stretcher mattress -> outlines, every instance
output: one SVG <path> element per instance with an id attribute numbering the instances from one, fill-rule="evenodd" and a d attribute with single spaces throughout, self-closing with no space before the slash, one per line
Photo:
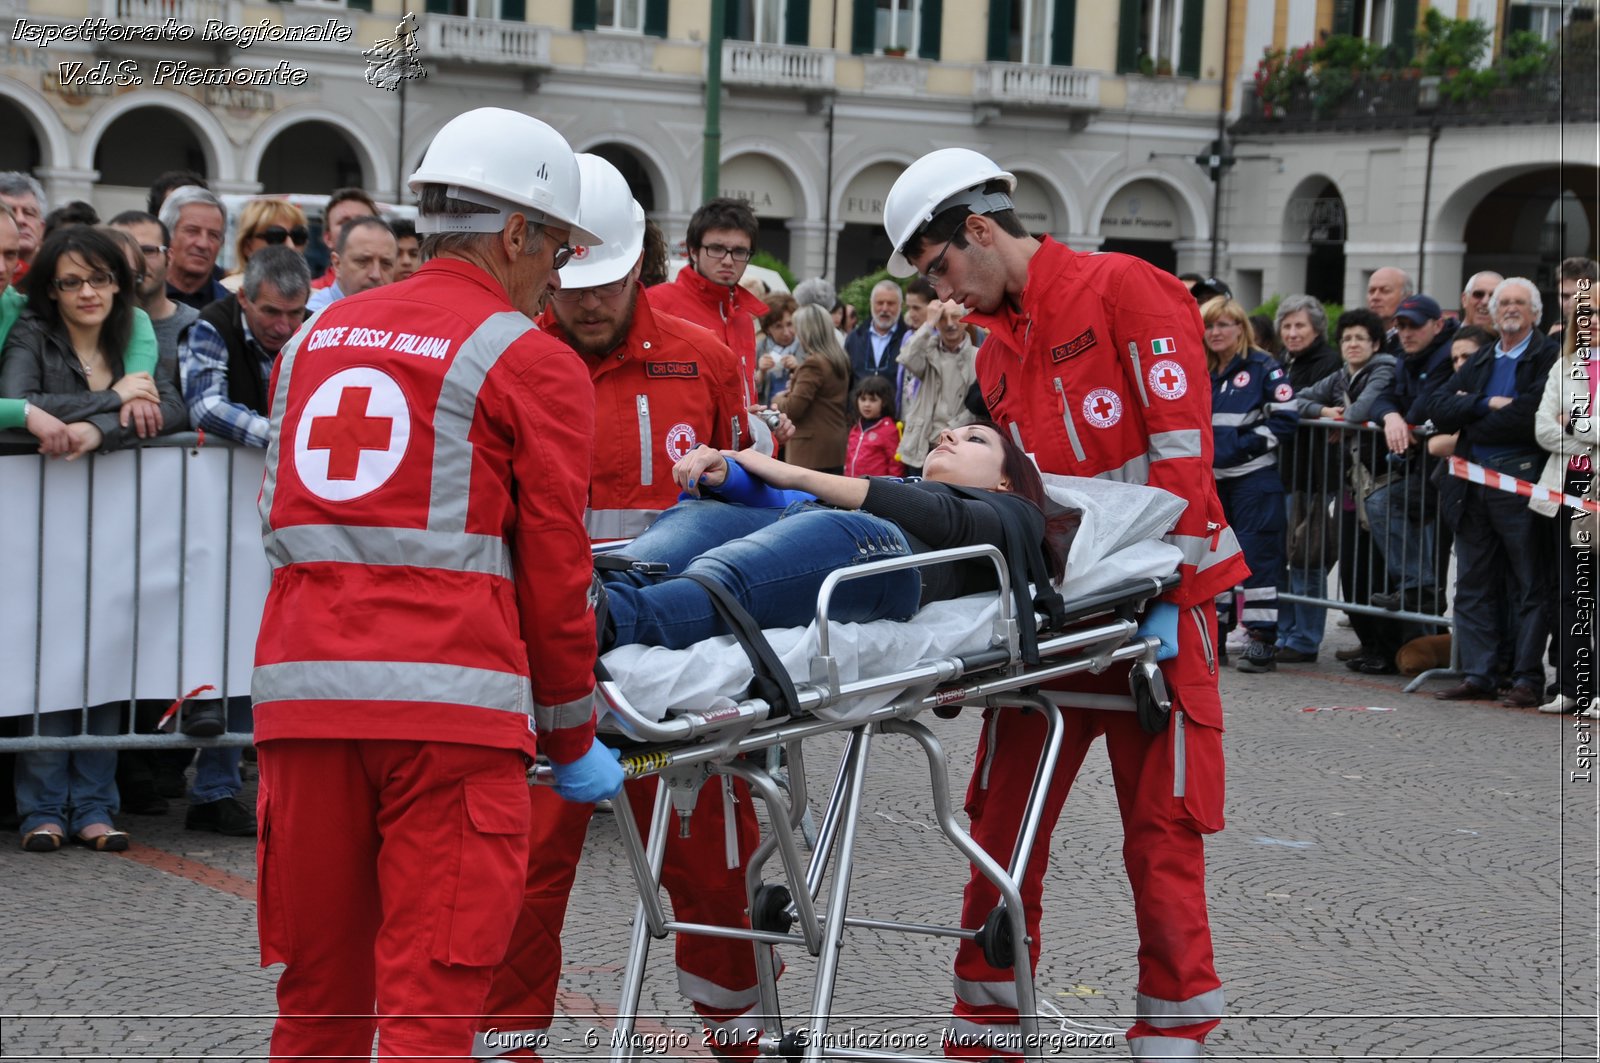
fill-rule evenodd
<path id="1" fill-rule="evenodd" d="M 1068 603 L 1128 580 L 1163 577 L 1176 570 L 1181 557 L 1178 548 L 1160 540 L 1176 521 L 1186 503 L 1164 490 L 1112 481 L 1047 475 L 1043 478 L 1052 501 L 1081 515 L 1060 588 Z M 931 603 L 910 620 L 830 624 L 830 650 L 837 663 L 841 683 L 913 668 L 919 663 L 947 656 L 969 654 L 987 648 L 999 605 L 994 594 Z M 602 660 L 635 709 L 658 720 L 675 710 L 707 710 L 731 703 L 752 680 L 749 658 L 733 637 L 724 635 L 678 651 L 640 645 L 618 646 Z M 815 622 L 807 628 L 768 629 L 765 635 L 794 681 L 806 682 L 818 642 Z M 911 688 L 879 692 L 818 711 L 820 717 L 846 719 L 878 709 Z"/>

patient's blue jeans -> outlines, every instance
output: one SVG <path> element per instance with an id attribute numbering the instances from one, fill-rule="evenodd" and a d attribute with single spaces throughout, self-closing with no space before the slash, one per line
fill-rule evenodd
<path id="1" fill-rule="evenodd" d="M 699 572 L 727 589 L 763 628 L 805 626 L 815 617 L 820 586 L 833 570 L 912 552 L 897 525 L 860 511 L 832 509 L 812 502 L 797 503 L 783 510 L 756 508 L 709 500 L 686 500 L 663 513 L 656 523 L 623 550 L 629 557 L 668 564 L 671 573 Z M 728 631 L 712 607 L 708 594 L 690 579 L 669 579 L 657 582 L 634 573 L 606 574 L 604 578 L 617 645 L 637 643 L 681 649 Z M 831 601 L 829 619 L 851 622 L 908 618 L 918 609 L 922 580 L 913 569 L 842 582 Z"/>

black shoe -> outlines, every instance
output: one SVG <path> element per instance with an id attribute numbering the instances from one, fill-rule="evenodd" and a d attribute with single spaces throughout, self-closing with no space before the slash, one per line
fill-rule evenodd
<path id="1" fill-rule="evenodd" d="M 1337 650 L 1334 655 L 1337 660 L 1347 662 L 1354 660 L 1358 661 L 1370 656 L 1370 652 L 1363 644 L 1353 648 Z"/>
<path id="2" fill-rule="evenodd" d="M 253 837 L 257 835 L 257 822 L 254 812 L 236 798 L 228 797 L 205 803 L 190 805 L 185 821 L 185 828 L 189 830 L 214 832 L 225 836 L 240 837 Z"/>
<path id="3" fill-rule="evenodd" d="M 1370 595 L 1370 604 L 1391 611 L 1400 611 L 1402 600 L 1402 592 L 1378 592 Z"/>
<path id="4" fill-rule="evenodd" d="M 1308 663 L 1314 663 L 1319 659 L 1316 652 L 1306 653 L 1290 648 L 1279 648 L 1275 656 L 1276 662 L 1297 664 Z"/>
<path id="5" fill-rule="evenodd" d="M 1347 669 L 1353 672 L 1360 672 L 1369 660 L 1373 659 L 1370 655 L 1357 658 L 1347 659 L 1344 662 Z"/>
<path id="6" fill-rule="evenodd" d="M 1399 669 L 1393 660 L 1382 657 L 1370 657 L 1360 663 L 1359 671 L 1363 674 L 1374 675 L 1391 675 L 1398 674 Z"/>
<path id="7" fill-rule="evenodd" d="M 1252 638 L 1236 667 L 1238 671 L 1250 674 L 1260 674 L 1276 670 L 1274 643 Z"/>
<path id="8" fill-rule="evenodd" d="M 226 724 L 224 704 L 220 699 L 203 702 L 187 701 L 181 711 L 182 719 L 180 729 L 184 735 L 192 737 L 214 737 L 222 735 L 226 730 Z"/>
<path id="9" fill-rule="evenodd" d="M 1469 681 L 1464 681 L 1455 686 L 1434 693 L 1435 699 L 1450 701 L 1480 701 L 1493 699 L 1496 695 L 1494 689 Z"/>

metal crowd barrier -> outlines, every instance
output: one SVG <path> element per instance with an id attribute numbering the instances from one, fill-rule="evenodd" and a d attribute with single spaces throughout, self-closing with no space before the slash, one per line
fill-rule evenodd
<path id="1" fill-rule="evenodd" d="M 138 727 L 186 693 L 209 687 L 191 703 L 217 698 L 226 718 L 226 698 L 248 695 L 257 627 L 270 576 L 256 511 L 265 451 L 206 442 L 184 433 L 157 438 L 138 448 L 66 462 L 21 452 L 0 456 L 0 492 L 9 518 L 0 524 L 0 551 L 15 575 L 0 628 L 0 751 L 248 746 L 253 736 L 240 731 L 202 739 L 180 733 L 187 706 L 170 734 L 137 733 Z M 75 723 L 68 735 L 43 734 L 43 718 L 58 711 L 77 714 Z M 114 709 L 118 723 L 113 730 L 104 719 Z"/>
<path id="2" fill-rule="evenodd" d="M 1301 419 L 1291 452 L 1280 457 L 1295 467 L 1288 499 L 1286 571 L 1278 601 L 1338 610 L 1350 615 L 1358 635 L 1395 646 L 1422 635 L 1441 633 L 1453 627 L 1446 605 L 1453 537 L 1440 512 L 1438 485 L 1446 459 L 1427 455 L 1427 443 L 1414 431 L 1412 447 L 1403 455 L 1391 455 L 1381 425 L 1316 418 Z M 1425 670 L 1403 688 L 1410 693 L 1430 679 L 1460 675 L 1458 651 L 1452 639 L 1450 667 Z M 1377 604 L 1373 595 L 1397 594 L 1399 599 Z"/>

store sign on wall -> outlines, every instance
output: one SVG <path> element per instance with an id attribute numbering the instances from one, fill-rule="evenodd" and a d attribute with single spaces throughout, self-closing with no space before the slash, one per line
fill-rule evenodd
<path id="1" fill-rule="evenodd" d="M 1108 205 L 1101 219 L 1101 231 L 1103 235 L 1137 239 L 1173 239 L 1179 235 L 1177 212 L 1168 193 L 1150 182 L 1136 182 L 1116 194 Z"/>

